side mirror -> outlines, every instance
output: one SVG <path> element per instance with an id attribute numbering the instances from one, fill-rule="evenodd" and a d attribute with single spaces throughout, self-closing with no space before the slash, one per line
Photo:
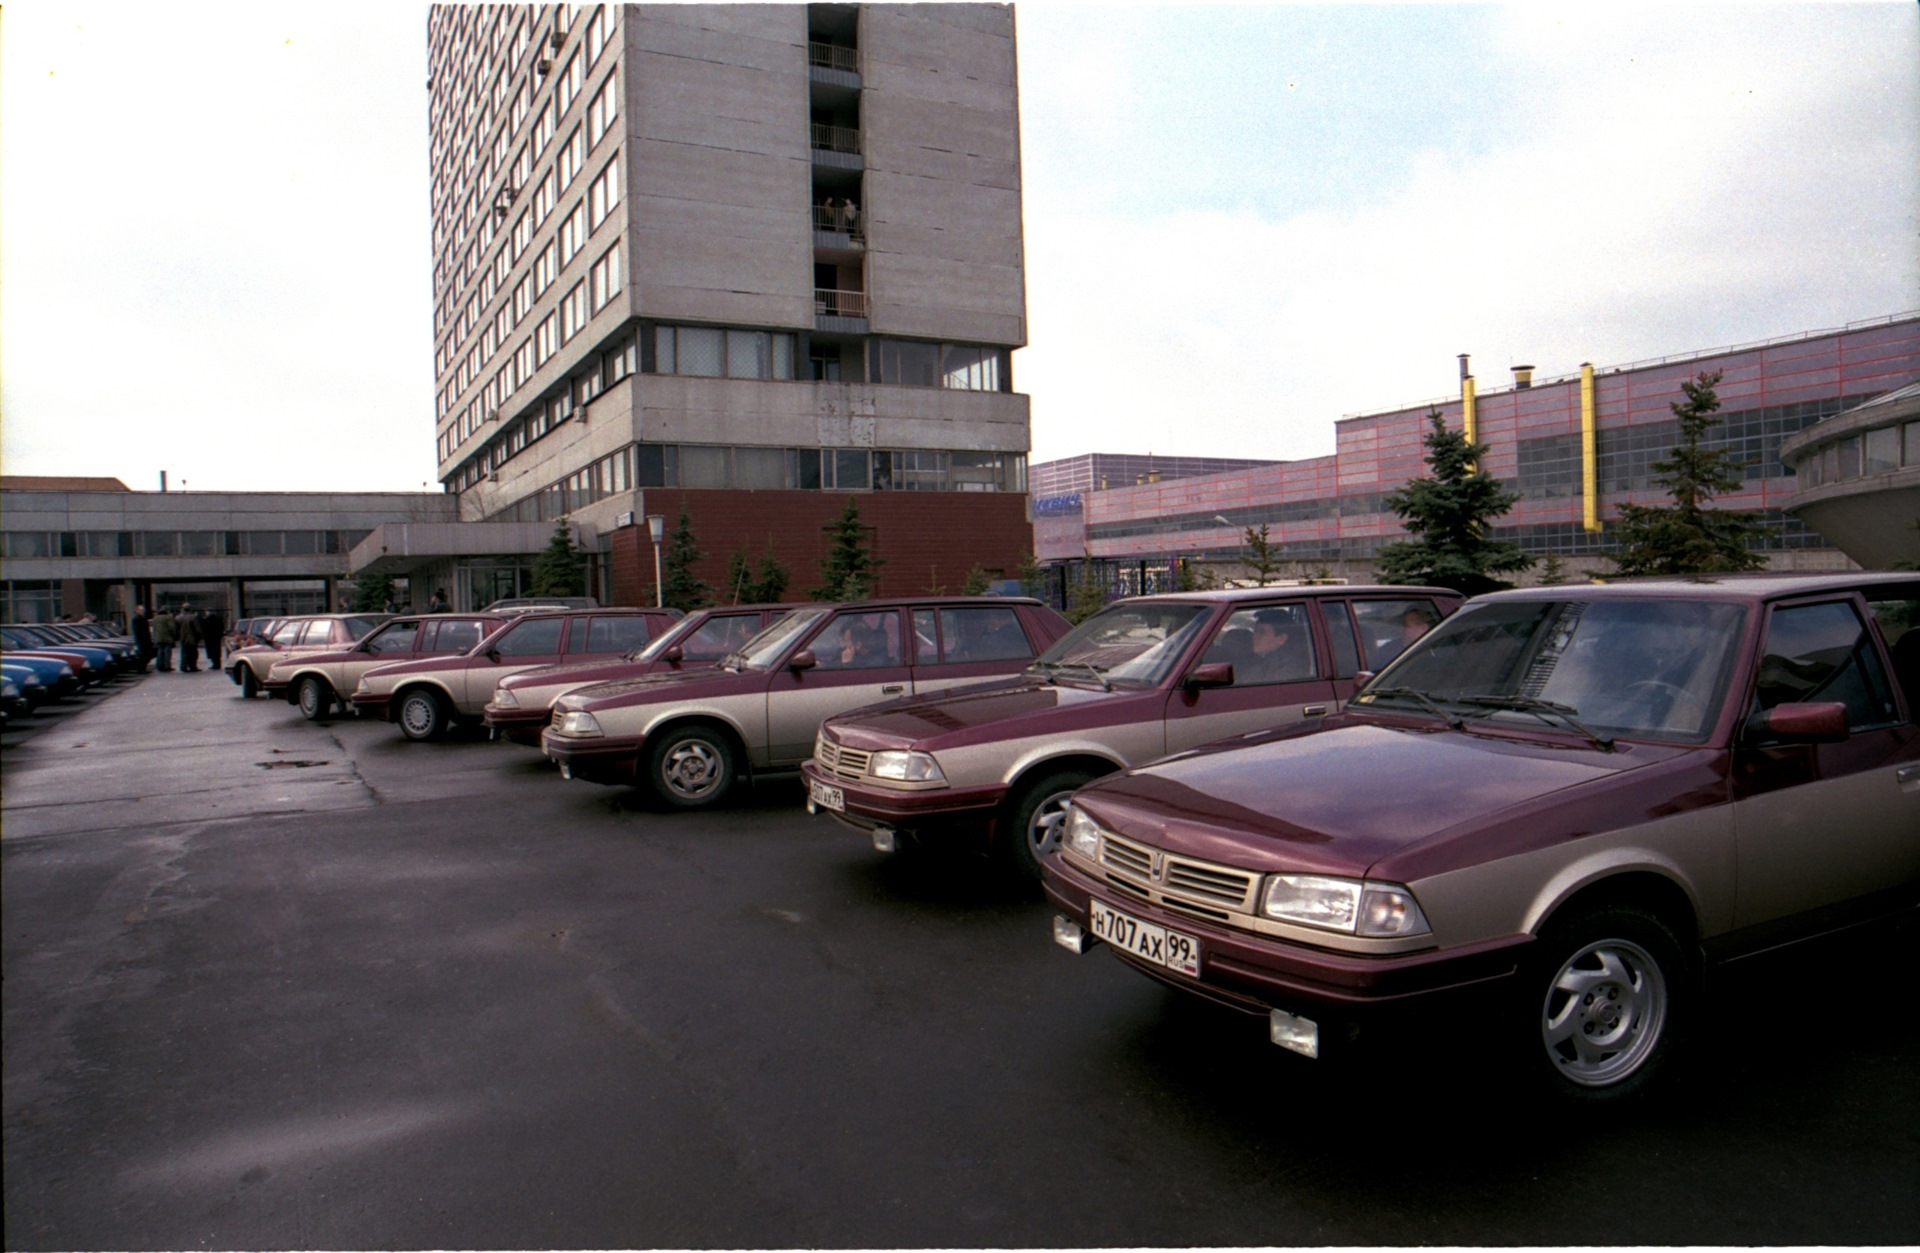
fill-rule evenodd
<path id="1" fill-rule="evenodd" d="M 1233 685 L 1235 680 L 1234 669 L 1231 663 L 1217 662 L 1198 665 L 1185 678 L 1183 686 L 1190 690 L 1208 688 L 1229 687 Z"/>
<path id="2" fill-rule="evenodd" d="M 497 663 L 501 659 L 501 654 L 497 646 L 487 648 L 484 655 L 492 661 Z"/>
<path id="3" fill-rule="evenodd" d="M 1754 713 L 1747 721 L 1746 730 L 1750 737 L 1788 743 L 1828 743 L 1845 741 L 1850 735 L 1846 705 L 1837 702 L 1801 703 L 1788 702 Z"/>
<path id="4" fill-rule="evenodd" d="M 671 646 L 663 652 L 662 657 L 668 664 L 677 665 L 684 659 L 684 651 L 682 647 L 676 644 Z"/>
<path id="5" fill-rule="evenodd" d="M 812 649 L 802 649 L 791 658 L 788 664 L 789 669 L 796 672 L 814 668 L 818 665 L 818 658 Z"/>

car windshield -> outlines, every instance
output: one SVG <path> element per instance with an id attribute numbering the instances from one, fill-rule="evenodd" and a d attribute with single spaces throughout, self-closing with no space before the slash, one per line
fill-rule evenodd
<path id="1" fill-rule="evenodd" d="M 1028 668 L 1051 679 L 1151 687 L 1166 678 L 1210 614 L 1208 605 L 1191 603 L 1144 601 L 1114 605 L 1094 616 L 1057 641 Z"/>
<path id="2" fill-rule="evenodd" d="M 1468 606 L 1429 632 L 1353 699 L 1353 706 L 1437 709 L 1452 718 L 1554 723 L 1604 738 L 1613 734 L 1700 743 L 1709 734 L 1720 711 L 1746 613 L 1739 604 L 1682 599 L 1624 600 L 1498 601 Z"/>
<path id="3" fill-rule="evenodd" d="M 720 664 L 750 670 L 769 669 L 791 642 L 821 620 L 830 611 L 825 607 L 800 610 L 768 626 L 750 639 Z"/>

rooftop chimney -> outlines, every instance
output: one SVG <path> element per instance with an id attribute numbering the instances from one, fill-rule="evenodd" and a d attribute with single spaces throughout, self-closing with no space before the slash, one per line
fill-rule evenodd
<path id="1" fill-rule="evenodd" d="M 1472 377 L 1470 367 L 1470 354 L 1463 353 L 1458 355 L 1459 365 L 1459 375 L 1461 380 L 1465 380 Z"/>
<path id="2" fill-rule="evenodd" d="M 1511 367 L 1514 380 L 1515 389 L 1527 389 L 1531 387 L 1534 367 L 1530 365 L 1515 365 Z"/>
<path id="3" fill-rule="evenodd" d="M 163 470 L 159 472 L 159 489 L 161 493 L 167 492 L 167 472 Z"/>

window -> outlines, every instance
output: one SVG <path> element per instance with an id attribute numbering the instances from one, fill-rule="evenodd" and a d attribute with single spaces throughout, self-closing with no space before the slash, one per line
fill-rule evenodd
<path id="1" fill-rule="evenodd" d="M 576 52 L 569 60 L 559 77 L 556 89 L 556 114 L 564 115 L 580 92 L 583 83 L 586 60 Z"/>
<path id="2" fill-rule="evenodd" d="M 564 618 L 524 619 L 496 637 L 492 645 L 503 656 L 521 657 L 559 654 Z"/>
<path id="3" fill-rule="evenodd" d="M 479 644 L 482 638 L 482 623 L 470 620 L 430 622 L 424 625 L 420 650 L 443 654 L 464 654 Z"/>
<path id="4" fill-rule="evenodd" d="M 723 332 L 716 328 L 662 328 L 674 333 L 675 348 L 673 359 L 675 366 L 674 373 L 700 377 L 718 377 L 724 374 L 724 359 L 725 345 Z"/>
<path id="5" fill-rule="evenodd" d="M 1775 608 L 1769 627 L 1765 653 L 1759 666 L 1755 694 L 1755 709 L 1764 711 L 1787 702 L 1840 702 L 1847 706 L 1849 728 L 1856 731 L 1893 722 L 1898 717 L 1888 684 L 1872 640 L 1850 601 Z"/>
<path id="6" fill-rule="evenodd" d="M 597 229 L 620 200 L 619 161 L 617 155 L 594 180 L 589 191 L 593 227 Z"/>
<path id="7" fill-rule="evenodd" d="M 532 376 L 535 366 L 535 345 L 531 338 L 521 343 L 513 360 L 514 371 L 512 382 L 504 388 L 499 399 L 504 400 L 509 393 Z"/>
<path id="8" fill-rule="evenodd" d="M 576 127 L 570 134 L 561 149 L 557 164 L 560 186 L 564 188 L 578 175 L 584 163 L 585 155 L 585 144 L 582 130 Z"/>
<path id="9" fill-rule="evenodd" d="M 684 445 L 679 448 L 679 486 L 686 488 L 723 488 L 728 486 L 727 447 L 718 446 Z"/>
<path id="10" fill-rule="evenodd" d="M 534 222 L 530 211 L 523 211 L 513 228 L 511 244 L 511 256 L 516 262 L 532 242 Z"/>
<path id="11" fill-rule="evenodd" d="M 584 642 L 586 651 L 590 653 L 625 653 L 645 644 L 649 638 L 648 619 L 642 615 L 627 615 L 614 617 L 596 617 L 590 620 Z M 580 640 L 575 640 L 572 651 L 581 651 Z M 576 619 L 575 635 L 579 634 L 580 619 Z"/>
<path id="12" fill-rule="evenodd" d="M 529 312 L 534 296 L 534 275 L 529 271 L 515 288 L 513 300 L 513 324 L 517 325 Z"/>
<path id="13" fill-rule="evenodd" d="M 700 377 L 722 377 L 789 380 L 793 375 L 795 341 L 791 334 L 737 329 L 659 326 L 655 328 L 654 372 L 662 374 L 676 374 Z"/>
<path id="14" fill-rule="evenodd" d="M 1033 650 L 1014 610 L 1007 607 L 971 607 L 938 610 L 941 660 L 948 663 L 1000 661 L 1033 657 Z"/>
<path id="15" fill-rule="evenodd" d="M 1861 473 L 1861 463 L 1862 441 L 1857 435 L 1838 441 L 1838 479 L 1850 479 L 1859 477 Z"/>
<path id="16" fill-rule="evenodd" d="M 691 634 L 679 641 L 685 661 L 717 661 L 739 648 L 761 630 L 760 614 L 744 614 L 716 615 L 710 618 Z"/>
<path id="17" fill-rule="evenodd" d="M 559 267 L 558 262 L 557 243 L 550 242 L 536 259 L 533 270 L 536 294 L 542 294 L 551 286 L 557 277 Z"/>
<path id="18" fill-rule="evenodd" d="M 1441 619 L 1432 601 L 1424 599 L 1406 600 L 1368 600 L 1352 602 L 1352 612 L 1358 623 L 1361 650 L 1366 662 L 1364 668 L 1377 672 L 1415 640 L 1421 637 Z M 1336 612 L 1336 605 L 1327 601 L 1327 616 L 1330 623 Z"/>
<path id="19" fill-rule="evenodd" d="M 604 307 L 623 287 L 622 248 L 617 241 L 613 247 L 594 264 L 591 271 L 591 305 L 595 312 Z"/>
<path id="20" fill-rule="evenodd" d="M 535 223 L 544 222 L 556 206 L 559 186 L 555 171 L 549 170 L 536 189 L 533 204 L 533 212 Z"/>
<path id="21" fill-rule="evenodd" d="M 364 651 L 375 655 L 412 652 L 419 632 L 419 623 L 398 623 L 384 628 L 364 642 Z"/>
<path id="22" fill-rule="evenodd" d="M 1231 614 L 1202 658 L 1203 663 L 1225 663 L 1233 665 L 1235 687 L 1306 681 L 1319 677 L 1305 605 L 1294 604 L 1251 607 Z"/>
<path id="23" fill-rule="evenodd" d="M 942 369 L 942 386 L 949 389 L 985 391 L 1001 391 L 1000 376 L 1001 350 L 960 345 L 947 345 L 943 354 Z"/>
<path id="24" fill-rule="evenodd" d="M 617 66 L 608 77 L 590 102 L 587 113 L 588 147 L 595 146 L 613 125 L 618 115 L 618 84 L 620 75 Z"/>
<path id="25" fill-rule="evenodd" d="M 938 386 L 938 345 L 912 341 L 878 340 L 873 342 L 877 364 L 876 381 L 888 384 L 928 387 Z"/>
<path id="26" fill-rule="evenodd" d="M 821 670 L 875 669 L 902 665 L 899 614 L 893 611 L 837 615 L 809 644 Z"/>
<path id="27" fill-rule="evenodd" d="M 535 157 L 542 153 L 553 140 L 557 124 L 557 120 L 550 103 L 542 105 L 534 124 L 531 142 L 532 150 Z"/>
<path id="28" fill-rule="evenodd" d="M 560 265 L 564 267 L 584 248 L 587 232 L 585 203 L 579 202 L 562 222 L 559 229 Z"/>
<path id="29" fill-rule="evenodd" d="M 1865 473 L 1869 475 L 1889 473 L 1899 468 L 1900 460 L 1900 433 L 1898 429 L 1890 426 L 1866 432 L 1864 438 Z"/>
<path id="30" fill-rule="evenodd" d="M 596 7 L 588 22 L 585 39 L 586 43 L 586 60 L 589 65 L 597 58 L 609 39 L 612 26 L 612 7 L 603 5 Z"/>
<path id="31" fill-rule="evenodd" d="M 586 284 L 577 282 L 563 299 L 560 308 L 561 323 L 560 338 L 563 343 L 571 340 L 585 325 L 587 317 Z"/>
<path id="32" fill-rule="evenodd" d="M 557 314 L 549 314 L 536 328 L 534 340 L 536 364 L 543 364 L 553 356 L 558 347 L 557 330 Z"/>

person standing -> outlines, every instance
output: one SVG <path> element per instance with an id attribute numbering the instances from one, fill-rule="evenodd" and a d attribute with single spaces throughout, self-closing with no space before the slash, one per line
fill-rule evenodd
<path id="1" fill-rule="evenodd" d="M 130 634 L 138 651 L 141 673 L 145 672 L 148 665 L 155 657 L 155 643 L 145 605 L 135 605 L 129 625 Z"/>
<path id="2" fill-rule="evenodd" d="M 216 607 L 212 607 L 203 615 L 200 626 L 203 646 L 210 670 L 216 673 L 220 672 L 223 641 L 226 628 L 222 616 Z"/>
<path id="3" fill-rule="evenodd" d="M 173 668 L 173 655 L 178 636 L 178 622 L 173 614 L 163 610 L 157 614 L 152 625 L 154 642 L 156 650 L 156 672 L 170 672 Z"/>
<path id="4" fill-rule="evenodd" d="M 190 604 L 181 610 L 177 620 L 181 650 L 180 671 L 185 672 L 197 672 L 201 638 L 198 613 Z"/>
<path id="5" fill-rule="evenodd" d="M 426 612 L 432 614 L 445 613 L 451 611 L 444 589 L 436 589 L 432 594 Z"/>

